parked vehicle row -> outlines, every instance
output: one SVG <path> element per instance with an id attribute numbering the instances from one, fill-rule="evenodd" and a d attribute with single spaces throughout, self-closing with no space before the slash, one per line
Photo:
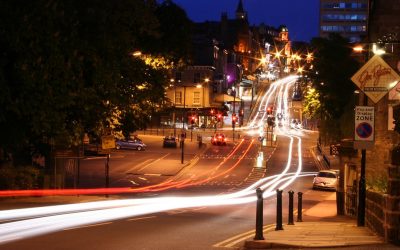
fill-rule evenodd
<path id="1" fill-rule="evenodd" d="M 137 137 L 126 139 L 116 139 L 116 148 L 117 150 L 124 149 L 131 149 L 140 151 L 144 150 L 148 147 L 147 146 L 140 138 Z M 177 148 L 179 140 L 177 137 L 170 135 L 171 136 L 166 136 L 163 138 L 163 142 L 162 146 L 165 148 Z M 212 145 L 226 145 L 227 143 L 227 139 L 224 134 L 220 133 L 216 133 L 211 137 L 211 141 Z"/>

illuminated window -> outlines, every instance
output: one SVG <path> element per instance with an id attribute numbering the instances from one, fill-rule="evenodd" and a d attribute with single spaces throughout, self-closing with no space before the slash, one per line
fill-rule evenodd
<path id="1" fill-rule="evenodd" d="M 244 47 L 243 43 L 240 43 L 239 46 L 239 51 L 243 53 L 244 53 L 245 50 Z"/>
<path id="2" fill-rule="evenodd" d="M 200 92 L 194 92 L 193 95 L 193 104 L 200 104 Z"/>
<path id="3" fill-rule="evenodd" d="M 176 92 L 175 95 L 175 104 L 182 104 L 182 92 Z"/>

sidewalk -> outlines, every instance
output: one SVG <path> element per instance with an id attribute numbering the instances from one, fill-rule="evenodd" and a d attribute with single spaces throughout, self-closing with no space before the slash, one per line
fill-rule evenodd
<path id="1" fill-rule="evenodd" d="M 336 216 L 336 203 L 335 198 L 337 194 L 333 193 L 324 200 L 304 212 L 303 217 L 303 222 L 295 222 L 295 225 L 283 225 L 284 230 L 275 231 L 273 228 L 264 233 L 264 240 L 254 240 L 246 241 L 244 248 L 248 250 L 255 249 L 269 249 L 273 248 L 277 249 L 288 248 L 310 248 L 319 249 L 324 248 L 360 247 L 355 249 L 398 249 L 398 247 L 383 243 L 383 239 L 375 235 L 366 227 L 357 227 L 356 220 L 346 216 Z"/>

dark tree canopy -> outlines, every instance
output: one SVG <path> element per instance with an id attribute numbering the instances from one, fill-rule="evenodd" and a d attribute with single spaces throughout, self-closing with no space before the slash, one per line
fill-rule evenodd
<path id="1" fill-rule="evenodd" d="M 148 52 L 167 57 L 184 56 L 175 54 L 181 44 L 168 44 L 176 41 L 167 38 L 167 30 L 158 18 L 162 16 L 161 7 L 155 1 L 143 0 L 120 0 L 112 1 L 90 0 L 37 0 L 33 1 L 13 0 L 0 1 L 0 44 L 1 48 L 0 61 L 0 149 L 11 151 L 28 146 L 37 146 L 43 143 L 48 143 L 50 138 L 66 145 L 73 145 L 78 143 L 86 131 L 100 136 L 105 128 L 123 129 L 125 134 L 144 127 L 147 118 L 164 97 L 165 70 L 146 65 L 144 61 L 131 55 L 133 51 L 144 48 Z M 174 24 L 178 26 L 180 21 L 187 25 L 184 12 L 175 5 L 174 9 L 178 18 Z M 164 47 L 176 49 L 170 54 Z"/>
<path id="2" fill-rule="evenodd" d="M 329 38 L 314 38 L 311 42 L 314 52 L 314 67 L 310 75 L 313 79 L 313 87 L 318 91 L 320 104 L 320 116 L 321 120 L 320 127 L 320 133 L 331 138 L 328 140 L 337 141 L 344 137 L 351 137 L 352 131 L 348 120 L 352 115 L 355 99 L 354 91 L 356 86 L 351 80 L 351 78 L 361 65 L 351 56 L 352 52 L 351 44 L 344 38 L 336 34 L 332 34 Z"/>

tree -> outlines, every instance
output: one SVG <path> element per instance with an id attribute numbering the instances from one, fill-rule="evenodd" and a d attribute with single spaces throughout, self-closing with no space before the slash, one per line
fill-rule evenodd
<path id="1" fill-rule="evenodd" d="M 320 128 L 322 133 L 329 136 L 333 140 L 339 140 L 342 135 L 340 119 L 346 112 L 353 112 L 347 108 L 349 104 L 354 104 L 354 94 L 355 86 L 350 79 L 359 68 L 357 61 L 351 57 L 352 50 L 346 39 L 337 34 L 333 34 L 328 38 L 313 38 L 311 42 L 314 52 L 314 66 L 310 76 L 313 80 L 313 86 L 319 94 L 319 99 L 321 106 L 322 127 Z M 345 126 L 351 126 L 347 120 Z"/>
<path id="2" fill-rule="evenodd" d="M 132 56 L 132 52 L 145 47 L 149 52 L 153 51 L 157 54 L 168 56 L 160 47 L 168 45 L 169 40 L 157 43 L 151 41 L 160 39 L 160 23 L 155 13 L 158 8 L 156 1 L 138 0 L 101 1 L 97 0 L 80 1 L 44 0 L 30 1 L 0 1 L 0 44 L 3 50 L 0 56 L 0 129 L 0 148 L 15 153 L 30 148 L 45 152 L 52 141 L 68 146 L 79 144 L 85 131 L 100 136 L 106 128 L 123 129 L 125 134 L 146 126 L 146 118 L 157 109 L 160 102 L 164 99 L 165 69 L 153 67 L 142 60 Z M 147 41 L 154 46 L 148 46 Z"/>
<path id="3" fill-rule="evenodd" d="M 308 88 L 308 89 L 305 96 L 304 95 L 303 114 L 309 119 L 314 119 L 319 118 L 321 104 L 319 98 L 319 93 L 313 88 Z"/>

